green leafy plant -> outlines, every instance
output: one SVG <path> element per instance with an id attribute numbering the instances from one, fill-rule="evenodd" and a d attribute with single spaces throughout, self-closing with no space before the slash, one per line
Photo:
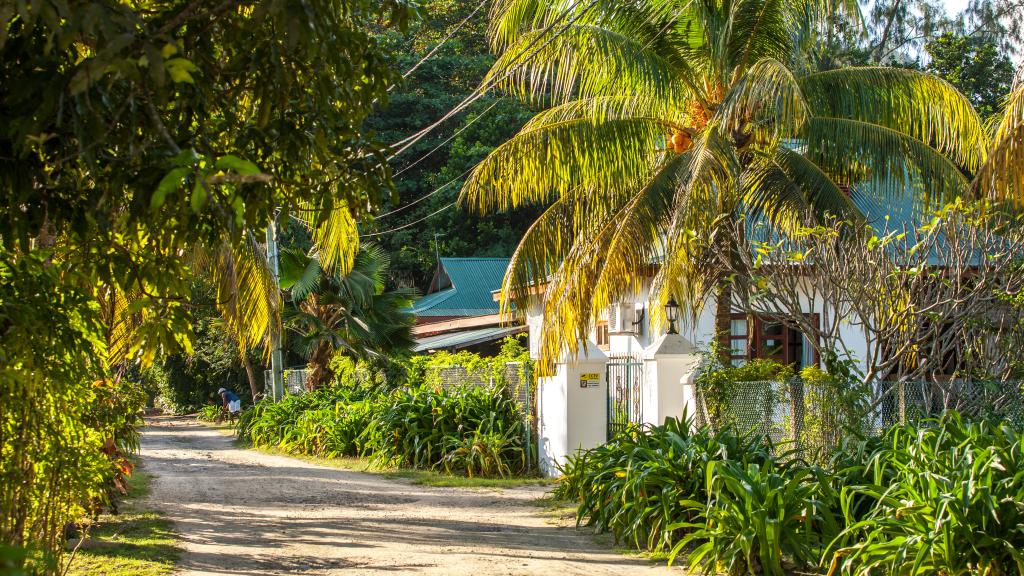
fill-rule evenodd
<path id="1" fill-rule="evenodd" d="M 561 469 L 562 477 L 555 491 L 556 496 L 577 502 L 577 524 L 592 526 L 598 531 L 610 531 L 618 541 L 624 541 L 639 549 L 655 551 L 670 549 L 678 542 L 688 524 L 697 520 L 702 506 L 708 500 L 706 474 L 710 462 L 731 459 L 738 462 L 764 464 L 772 459 L 770 444 L 763 437 L 740 435 L 728 429 L 716 430 L 704 426 L 694 431 L 689 420 L 668 419 L 663 426 L 649 427 L 616 437 L 612 442 L 569 458 Z"/>
<path id="2" fill-rule="evenodd" d="M 197 414 L 196 418 L 201 421 L 206 422 L 213 422 L 217 421 L 221 418 L 222 412 L 221 406 L 215 405 L 206 405 L 201 407 Z"/>
<path id="3" fill-rule="evenodd" d="M 1024 572 L 1024 443 L 1019 429 L 1005 423 L 989 421 L 966 422 L 954 411 L 937 420 L 892 428 L 864 456 L 862 465 L 846 467 L 845 476 L 862 479 L 864 483 L 847 485 L 842 491 L 842 508 L 847 526 L 822 558 L 831 564 L 831 571 L 860 576 L 882 573 L 904 576 L 932 574 L 961 575 L 1015 574 Z"/>
<path id="4" fill-rule="evenodd" d="M 810 481 L 815 471 L 798 464 L 783 465 L 770 460 L 763 463 L 741 463 L 730 461 L 709 461 L 705 475 L 707 502 L 692 502 L 699 520 L 672 524 L 671 529 L 692 530 L 673 547 L 669 558 L 673 559 L 691 544 L 697 544 L 689 555 L 690 567 L 703 567 L 705 574 L 715 574 L 723 570 L 731 575 L 756 574 L 784 575 L 784 565 L 790 561 L 800 567 L 816 564 L 822 541 L 837 533 L 837 523 L 832 510 L 816 499 L 820 483 Z"/>
<path id="5" fill-rule="evenodd" d="M 472 476 L 512 476 L 525 472 L 530 456 L 524 448 L 524 416 L 504 384 L 492 386 L 462 385 L 445 388 L 439 385 L 427 385 L 421 380 L 431 363 L 420 361 L 417 366 L 373 366 L 345 361 L 335 361 L 339 368 L 334 385 L 299 396 L 288 396 L 280 402 L 261 401 L 240 416 L 237 434 L 258 446 L 268 446 L 319 457 L 365 456 L 380 466 L 446 470 Z"/>

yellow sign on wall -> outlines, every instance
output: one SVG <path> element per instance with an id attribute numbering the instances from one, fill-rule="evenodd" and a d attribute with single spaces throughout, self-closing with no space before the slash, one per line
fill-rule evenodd
<path id="1" fill-rule="evenodd" d="M 595 388 L 599 387 L 600 381 L 600 377 L 599 373 L 581 373 L 580 378 L 580 388 Z"/>

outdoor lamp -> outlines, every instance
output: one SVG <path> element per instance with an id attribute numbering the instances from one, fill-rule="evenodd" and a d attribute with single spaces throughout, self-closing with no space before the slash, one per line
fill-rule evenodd
<path id="1" fill-rule="evenodd" d="M 668 330 L 668 334 L 677 334 L 676 323 L 678 316 L 679 307 L 673 297 L 665 304 L 666 313 L 669 324 Z"/>

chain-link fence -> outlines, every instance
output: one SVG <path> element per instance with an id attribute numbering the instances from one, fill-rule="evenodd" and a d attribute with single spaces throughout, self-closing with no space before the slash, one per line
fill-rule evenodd
<path id="1" fill-rule="evenodd" d="M 428 385 L 435 384 L 446 388 L 462 386 L 498 386 L 505 387 L 510 395 L 515 400 L 524 414 L 529 414 L 533 411 L 532 402 L 532 377 L 529 364 L 521 362 L 511 362 L 506 364 L 497 371 L 483 370 L 474 370 L 461 366 L 440 367 L 428 369 L 425 380 Z"/>
<path id="2" fill-rule="evenodd" d="M 299 368 L 295 369 L 287 369 L 283 371 L 283 376 L 285 388 L 288 394 L 296 395 L 303 394 L 306 390 L 305 384 L 310 371 L 304 368 Z M 273 370 L 264 370 L 264 377 L 265 382 L 264 389 L 264 395 L 271 398 L 273 387 Z"/>
<path id="3" fill-rule="evenodd" d="M 537 413 L 534 399 L 536 390 L 530 363 L 518 362 L 508 362 L 496 371 L 490 369 L 476 370 L 461 366 L 440 367 L 428 369 L 425 380 L 428 385 L 439 385 L 445 388 L 465 386 L 503 387 L 518 406 L 523 417 L 526 430 L 525 447 L 529 455 L 528 464 L 535 459 L 534 446 L 536 435 Z"/>
<path id="4" fill-rule="evenodd" d="M 697 425 L 729 426 L 743 432 L 765 435 L 784 448 L 827 451 L 837 446 L 849 433 L 864 436 L 876 435 L 893 425 L 941 416 L 945 411 L 954 410 L 969 418 L 996 418 L 1024 426 L 1024 389 L 1021 382 L 959 381 L 933 382 L 880 382 L 871 388 L 834 381 L 815 382 L 794 378 L 786 380 L 735 382 L 713 389 L 703 389 L 698 386 L 695 418 Z"/>

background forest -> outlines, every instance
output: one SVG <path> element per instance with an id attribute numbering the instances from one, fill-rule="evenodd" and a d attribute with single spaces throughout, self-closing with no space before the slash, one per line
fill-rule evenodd
<path id="1" fill-rule="evenodd" d="M 534 114 L 519 101 L 490 92 L 433 131 L 395 160 L 396 200 L 386 205 L 366 232 L 392 256 L 391 276 L 395 283 L 425 291 L 429 286 L 438 253 L 443 256 L 509 256 L 539 212 L 539 208 L 482 217 L 453 206 L 468 170 L 515 133 Z M 869 35 L 855 36 L 849 23 L 838 22 L 830 42 L 807 51 L 808 66 L 825 69 L 848 65 L 883 64 L 921 69 L 942 76 L 965 94 L 985 117 L 997 111 L 1013 80 L 1014 37 L 1018 34 L 1021 2 L 980 2 L 963 14 L 947 14 L 941 2 L 929 0 L 890 0 L 876 3 L 865 14 Z M 445 38 L 452 35 L 436 54 L 413 71 L 393 94 L 389 107 L 370 117 L 369 123 L 383 142 L 396 142 L 432 123 L 471 93 L 495 60 L 486 42 L 487 12 L 475 2 L 459 0 L 429 0 L 423 3 L 424 18 L 413 26 L 410 34 L 389 31 L 384 38 L 398 69 L 409 70 Z"/>
<path id="2" fill-rule="evenodd" d="M 422 293 L 428 291 L 438 256 L 509 256 L 541 210 L 537 207 L 484 216 L 468 212 L 455 204 L 467 172 L 496 147 L 511 138 L 535 112 L 518 100 L 489 92 L 462 112 L 445 121 L 394 160 L 395 194 L 364 229 L 364 234 L 390 256 L 389 286 L 415 289 Z M 963 14 L 947 14 L 941 2 L 893 0 L 876 3 L 864 14 L 869 33 L 865 36 L 852 35 L 850 24 L 838 22 L 830 42 L 807 51 L 807 66 L 826 69 L 847 65 L 882 64 L 925 70 L 944 78 L 966 95 L 985 118 L 997 112 L 1014 79 L 1014 60 L 1019 57 L 1014 40 L 1019 32 L 1020 2 L 975 3 Z M 412 71 L 393 89 L 389 105 L 368 117 L 367 124 L 380 142 L 395 143 L 431 124 L 472 93 L 495 59 L 486 42 L 486 6 L 461 0 L 428 0 L 422 3 L 421 18 L 406 31 L 384 29 L 379 36 L 395 70 Z M 180 409 L 189 410 L 209 401 L 210 395 L 225 384 L 248 397 L 245 372 L 223 323 L 219 322 L 211 297 L 194 300 L 198 317 L 194 357 L 174 353 L 148 375 L 152 395 L 160 388 L 162 396 Z M 257 351 L 249 353 L 250 361 L 257 365 L 257 380 L 262 383 L 262 359 Z M 292 352 L 286 356 L 286 366 L 302 364 L 301 356 Z"/>

